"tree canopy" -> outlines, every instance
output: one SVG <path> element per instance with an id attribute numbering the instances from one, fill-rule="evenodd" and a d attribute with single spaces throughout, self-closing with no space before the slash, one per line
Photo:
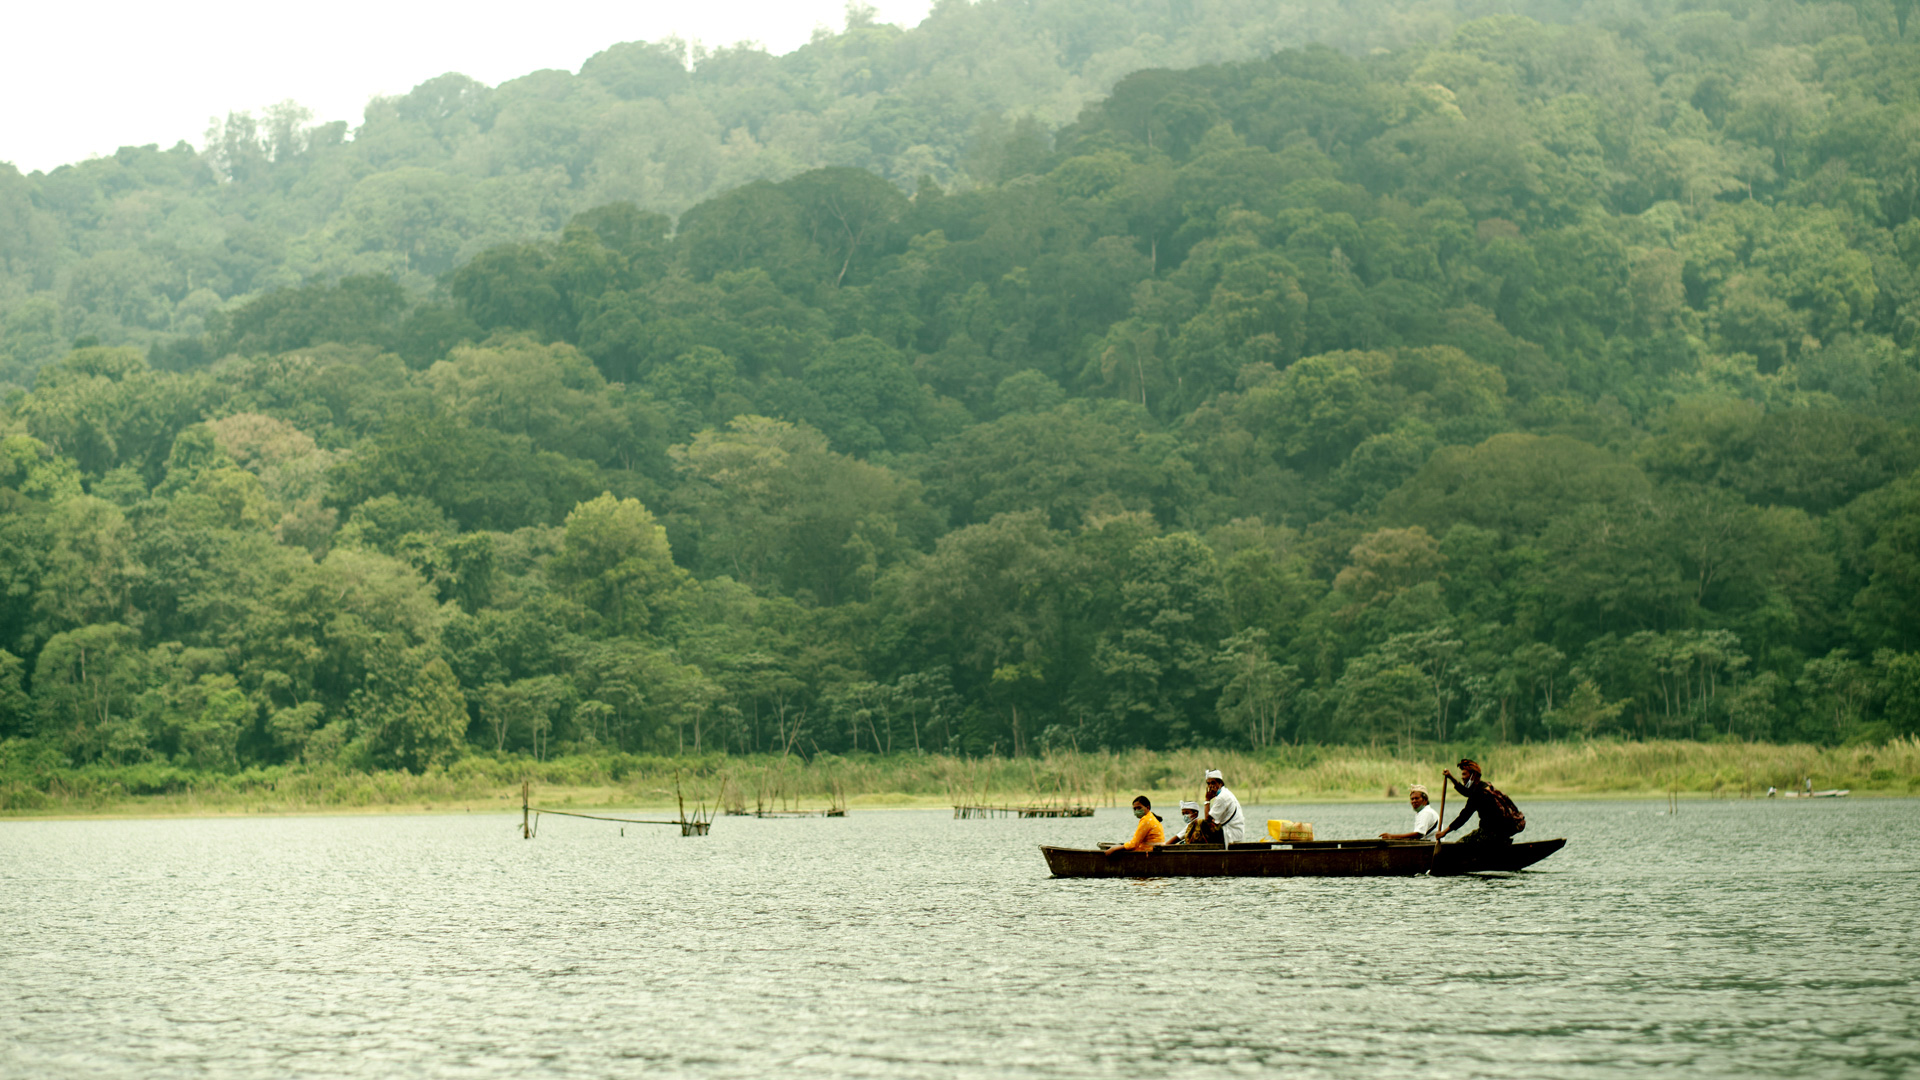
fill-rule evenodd
<path id="1" fill-rule="evenodd" d="M 466 754 L 573 750 L 1036 753 L 1066 747 L 1646 737 L 1872 740 L 1920 732 L 1911 704 L 1920 656 L 1920 64 L 1904 7 L 1829 5 L 1591 8 L 1454 20 L 1420 8 L 1038 3 L 944 4 L 916 31 L 856 23 L 787 57 L 633 44 L 492 89 L 450 75 L 374 105 L 357 131 L 231 119 L 208 152 L 137 150 L 28 178 L 0 170 L 0 362 L 14 385 L 0 418 L 0 739 L 66 760 L 226 769 L 291 761 L 428 770 Z"/>

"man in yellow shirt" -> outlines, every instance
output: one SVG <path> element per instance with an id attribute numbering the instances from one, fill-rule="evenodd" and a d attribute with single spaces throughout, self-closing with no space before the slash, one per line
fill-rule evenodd
<path id="1" fill-rule="evenodd" d="M 1108 848 L 1105 855 L 1110 858 L 1117 857 L 1121 852 L 1132 851 L 1148 853 L 1157 845 L 1164 843 L 1165 835 L 1159 818 L 1152 812 L 1150 800 L 1144 795 L 1133 799 L 1133 811 L 1138 823 L 1132 837 L 1127 843 Z"/>

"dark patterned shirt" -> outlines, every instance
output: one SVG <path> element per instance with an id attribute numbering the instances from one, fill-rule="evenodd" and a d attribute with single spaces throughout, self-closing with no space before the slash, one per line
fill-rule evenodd
<path id="1" fill-rule="evenodd" d="M 1468 801 L 1448 829 L 1449 833 L 1455 832 L 1472 816 L 1479 813 L 1480 823 L 1479 828 L 1487 834 L 1501 836 L 1513 836 L 1515 831 L 1512 824 L 1501 809 L 1494 789 L 1482 779 L 1478 779 L 1470 786 L 1455 777 L 1452 781 L 1454 789 Z"/>

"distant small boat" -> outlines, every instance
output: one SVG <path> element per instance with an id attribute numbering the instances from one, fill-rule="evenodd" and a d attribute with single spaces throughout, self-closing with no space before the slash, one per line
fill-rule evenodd
<path id="1" fill-rule="evenodd" d="M 1281 843 L 1256 842 L 1221 845 L 1182 845 L 1157 847 L 1149 853 L 1129 852 L 1110 858 L 1103 850 L 1041 846 L 1041 851 L 1054 877 L 1221 877 L 1378 876 L 1451 875 L 1522 870 L 1560 850 L 1567 841 L 1554 839 L 1497 846 L 1442 844 L 1414 841 L 1356 840 Z"/>
<path id="2" fill-rule="evenodd" d="M 1794 791 L 1780 792 L 1779 797 L 1786 798 L 1830 798 L 1845 797 L 1850 795 L 1850 789 L 1828 789 L 1824 790 L 1804 792 Z"/>

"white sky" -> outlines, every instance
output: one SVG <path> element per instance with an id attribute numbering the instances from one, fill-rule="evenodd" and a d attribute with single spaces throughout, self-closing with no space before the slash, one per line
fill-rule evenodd
<path id="1" fill-rule="evenodd" d="M 166 3 L 101 0 L 91 3 L 7 4 L 0 31 L 0 158 L 27 173 L 110 153 L 122 145 L 202 143 L 210 118 L 292 99 L 314 111 L 316 122 L 343 120 L 356 127 L 369 97 L 404 92 L 434 75 L 454 70 L 492 85 L 546 67 L 577 71 L 585 59 L 615 42 L 681 37 L 715 47 L 752 39 L 778 55 L 804 44 L 817 26 L 843 26 L 845 0 L 541 0 L 432 3 L 421 0 L 335 0 L 309 4 L 200 0 Z M 881 21 L 912 27 L 926 16 L 932 0 L 868 0 Z"/>

